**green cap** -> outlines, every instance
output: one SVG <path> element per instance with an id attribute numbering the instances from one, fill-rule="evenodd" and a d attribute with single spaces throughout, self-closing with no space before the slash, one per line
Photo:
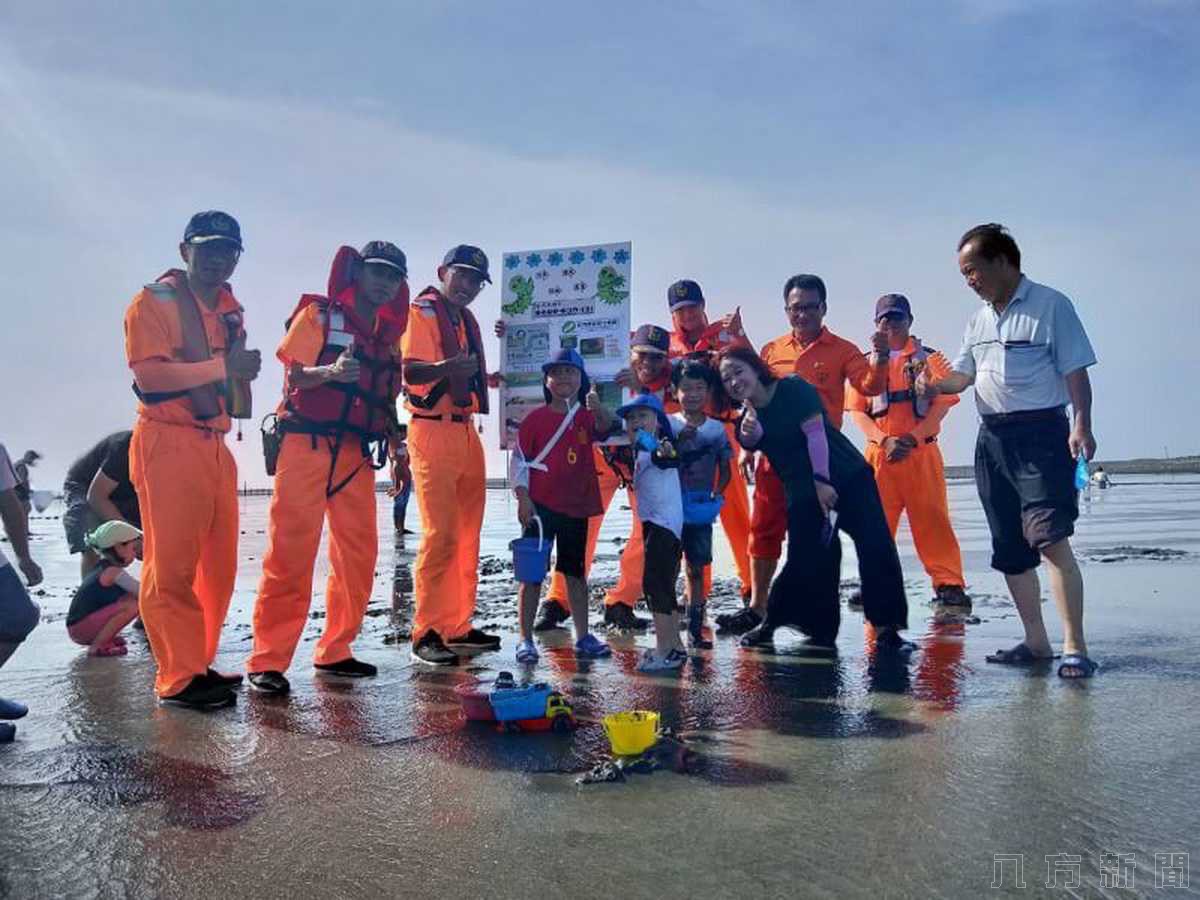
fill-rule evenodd
<path id="1" fill-rule="evenodd" d="M 110 520 L 100 525 L 85 537 L 85 541 L 93 550 L 102 551 L 110 549 L 118 544 L 125 543 L 142 537 L 142 531 L 129 523 L 119 520 Z"/>

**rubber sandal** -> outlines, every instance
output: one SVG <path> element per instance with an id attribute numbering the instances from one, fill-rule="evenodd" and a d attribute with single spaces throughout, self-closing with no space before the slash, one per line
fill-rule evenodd
<path id="1" fill-rule="evenodd" d="M 1008 650 L 1002 649 L 985 657 L 986 662 L 995 664 L 1015 666 L 1028 666 L 1046 662 L 1054 658 L 1053 656 L 1045 657 L 1036 656 L 1027 645 L 1021 643 Z"/>
<path id="2" fill-rule="evenodd" d="M 1062 659 L 1057 671 L 1058 677 L 1071 680 L 1091 678 L 1098 668 L 1097 664 L 1086 656 L 1081 654 L 1067 654 Z M 1063 670 L 1074 669 L 1079 670 L 1079 674 L 1065 674 Z"/>
<path id="3" fill-rule="evenodd" d="M 530 664 L 537 663 L 539 659 L 539 653 L 533 641 L 529 640 L 524 640 L 518 645 L 515 656 L 518 663 L 525 664 Z"/>

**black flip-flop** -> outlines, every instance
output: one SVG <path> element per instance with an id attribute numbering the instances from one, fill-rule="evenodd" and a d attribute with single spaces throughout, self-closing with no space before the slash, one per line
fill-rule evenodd
<path id="1" fill-rule="evenodd" d="M 1054 659 L 1054 655 L 1043 657 L 1036 656 L 1027 645 L 1021 643 L 1010 649 L 998 651 L 985 657 L 985 662 L 1003 665 L 1018 666 L 1030 666 L 1048 662 Z"/>

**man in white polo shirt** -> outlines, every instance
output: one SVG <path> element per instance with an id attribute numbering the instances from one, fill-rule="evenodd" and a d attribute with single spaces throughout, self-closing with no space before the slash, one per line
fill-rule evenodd
<path id="1" fill-rule="evenodd" d="M 1056 290 L 1032 281 L 1021 273 L 1019 247 L 1005 228 L 993 223 L 971 228 L 958 244 L 959 269 L 969 286 L 985 301 L 968 322 L 961 350 L 949 375 L 934 383 L 923 372 L 916 387 L 927 395 L 960 393 L 973 384 L 982 421 L 976 447 L 975 478 L 992 536 L 992 567 L 1004 573 L 1026 633 L 1023 643 L 987 657 L 989 662 L 1026 666 L 1054 656 L 1041 614 L 1037 565 L 1045 559 L 1056 604 L 1064 623 L 1063 658 L 1057 673 L 1064 678 L 1090 678 L 1097 666 L 1088 656 L 1083 629 L 1083 583 L 1069 540 L 1078 514 L 1074 474 L 1076 456 L 1092 459 L 1096 447 L 1091 425 L 1092 394 L 1087 368 L 1096 362 L 1094 351 L 1070 300 Z M 1069 422 L 1065 409 L 1069 403 L 1073 414 Z"/>

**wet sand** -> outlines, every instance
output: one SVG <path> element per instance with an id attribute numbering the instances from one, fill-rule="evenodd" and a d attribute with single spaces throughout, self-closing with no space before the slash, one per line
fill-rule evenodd
<path id="1" fill-rule="evenodd" d="M 1075 541 L 1084 564 L 1090 649 L 1103 668 L 1090 683 L 1064 683 L 1051 672 L 988 666 L 985 654 L 1018 641 L 1022 632 L 999 575 L 988 569 L 987 531 L 970 482 L 952 483 L 951 501 L 979 622 L 934 622 L 925 600 L 930 592 L 903 525 L 900 545 L 910 588 L 910 634 L 921 647 L 908 663 L 880 659 L 865 643 L 861 614 L 846 608 L 836 659 L 809 655 L 785 632 L 774 655 L 745 653 L 725 638 L 676 676 L 652 678 L 635 674 L 636 653 L 652 639 L 615 637 L 612 661 L 575 663 L 566 632 L 553 633 L 535 675 L 565 687 L 582 722 L 573 735 L 505 734 L 461 719 L 452 686 L 514 665 L 514 591 L 503 558 L 516 513 L 501 492 L 490 492 L 479 621 L 505 631 L 505 647 L 456 671 L 429 671 L 409 659 L 410 567 L 418 539 L 381 549 L 375 593 L 357 654 L 382 670 L 376 680 L 348 681 L 314 675 L 308 660 L 321 623 L 320 576 L 313 617 L 290 673 L 294 693 L 284 702 L 243 691 L 236 708 L 203 715 L 154 705 L 149 650 L 136 632 L 125 659 L 90 659 L 67 639 L 63 619 L 78 572 L 55 519 L 34 519 L 34 551 L 46 572 L 42 624 L 0 673 L 0 693 L 31 705 L 14 744 L 0 747 L 0 897 L 365 897 L 530 896 L 564 890 L 578 897 L 770 896 L 1159 896 L 1155 854 L 1199 850 L 1200 753 L 1196 709 L 1200 646 L 1194 603 L 1200 567 L 1200 478 L 1127 479 L 1086 506 Z M 613 784 L 577 785 L 575 779 L 606 755 L 600 716 L 631 707 L 658 710 L 689 747 L 664 769 Z M 266 498 L 245 498 L 243 563 L 218 665 L 240 670 L 249 647 L 249 618 L 265 537 Z M 611 581 L 627 511 L 606 523 L 595 583 Z M 1119 871 L 1134 890 L 1108 887 L 1101 874 L 1101 853 L 1129 854 Z M 993 890 L 997 854 L 1022 854 L 1024 890 L 1015 888 L 1014 863 L 1003 864 L 1003 886 Z M 1047 888 L 1048 855 L 1079 855 L 1077 887 L 1071 857 L 1058 857 L 1057 888 Z M 736 605 L 733 580 L 718 577 L 718 605 Z M 731 573 L 727 547 L 720 546 L 717 572 Z M 389 510 L 380 498 L 381 533 L 390 534 Z M 1059 631 L 1051 603 L 1046 605 L 1052 636 Z"/>

